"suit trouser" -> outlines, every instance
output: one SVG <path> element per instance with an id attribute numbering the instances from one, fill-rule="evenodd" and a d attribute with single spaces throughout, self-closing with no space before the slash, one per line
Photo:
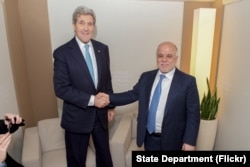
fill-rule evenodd
<path id="1" fill-rule="evenodd" d="M 112 160 L 110 152 L 109 143 L 109 135 L 108 130 L 105 130 L 97 118 L 93 129 L 92 133 L 81 133 L 81 134 L 69 132 L 70 131 L 65 131 L 66 156 L 67 160 L 67 166 L 70 167 L 85 167 L 86 165 L 87 150 L 88 148 L 90 135 L 92 135 L 93 141 L 95 146 L 96 158 L 96 166 L 99 167 L 113 167 Z"/>
<path id="2" fill-rule="evenodd" d="M 147 132 L 146 133 L 146 138 L 145 136 L 144 146 L 146 151 L 160 151 L 162 150 L 161 141 L 161 137 L 160 135 L 150 134 Z"/>

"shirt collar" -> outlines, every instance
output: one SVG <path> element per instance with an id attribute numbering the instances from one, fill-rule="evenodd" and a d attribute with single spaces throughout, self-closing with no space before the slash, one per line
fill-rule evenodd
<path id="1" fill-rule="evenodd" d="M 85 48 L 83 47 L 87 44 L 91 47 L 92 47 L 91 39 L 88 43 L 83 43 L 81 40 L 80 42 L 80 40 L 76 35 L 75 38 L 80 48 Z"/>
<path id="2" fill-rule="evenodd" d="M 161 75 L 165 75 L 167 79 L 168 77 L 170 80 L 173 76 L 175 72 L 176 68 L 175 66 L 172 70 L 167 73 L 162 73 L 159 69 L 157 75 L 160 76 Z"/>

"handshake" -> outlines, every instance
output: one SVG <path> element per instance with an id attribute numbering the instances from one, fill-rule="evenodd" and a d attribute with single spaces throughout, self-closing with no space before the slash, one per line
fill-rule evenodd
<path id="1" fill-rule="evenodd" d="M 100 92 L 95 96 L 94 101 L 94 105 L 99 108 L 103 108 L 107 106 L 107 104 L 108 106 L 110 102 L 109 99 L 109 95 L 105 93 L 101 92 Z"/>

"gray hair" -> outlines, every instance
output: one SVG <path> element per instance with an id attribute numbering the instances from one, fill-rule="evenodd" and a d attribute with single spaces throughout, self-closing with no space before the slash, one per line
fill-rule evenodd
<path id="1" fill-rule="evenodd" d="M 78 6 L 73 13 L 72 20 L 72 21 L 74 25 L 77 21 L 77 17 L 79 17 L 81 15 L 88 15 L 92 16 L 94 21 L 94 26 L 96 22 L 96 19 L 95 12 L 91 9 L 84 6 Z"/>

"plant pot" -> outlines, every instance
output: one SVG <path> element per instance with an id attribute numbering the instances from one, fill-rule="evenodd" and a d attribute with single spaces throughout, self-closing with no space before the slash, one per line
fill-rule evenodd
<path id="1" fill-rule="evenodd" d="M 196 149 L 197 151 L 202 150 L 200 151 L 205 150 L 209 151 L 213 150 L 216 136 L 218 121 L 217 119 L 213 120 L 202 120 L 201 118 L 200 124 L 198 136 L 197 140 Z"/>

